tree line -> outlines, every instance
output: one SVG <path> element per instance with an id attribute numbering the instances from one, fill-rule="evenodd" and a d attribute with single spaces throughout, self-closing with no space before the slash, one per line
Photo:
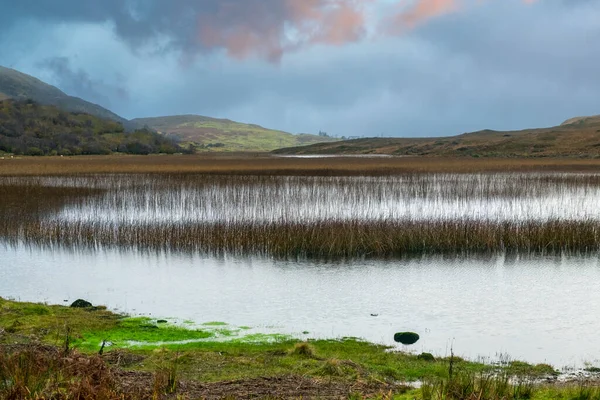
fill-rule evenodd
<path id="1" fill-rule="evenodd" d="M 164 153 L 170 154 L 189 151 L 178 144 L 175 138 L 161 135 L 147 128 L 139 129 L 127 133 L 121 123 L 103 119 L 87 114 L 66 112 L 53 106 L 41 105 L 31 100 L 22 101 L 6 100 L 0 102 L 0 151 L 17 155 L 93 155 L 118 153 L 139 154 Z"/>

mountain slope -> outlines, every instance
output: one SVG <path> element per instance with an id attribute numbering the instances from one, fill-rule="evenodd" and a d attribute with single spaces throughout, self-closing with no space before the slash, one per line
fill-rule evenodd
<path id="1" fill-rule="evenodd" d="M 112 152 L 117 152 L 138 154 L 182 152 L 181 148 L 167 138 L 152 131 L 140 130 L 130 133 L 124 132 L 123 126 L 119 122 L 101 118 L 83 113 L 71 113 L 50 105 L 42 105 L 30 100 L 20 101 L 9 99 L 0 102 L 0 153 L 22 154 L 29 155 L 68 155 L 91 154 L 108 154 Z"/>
<path id="2" fill-rule="evenodd" d="M 128 129 L 135 128 L 129 121 L 102 107 L 79 98 L 67 95 L 59 89 L 40 80 L 34 77 L 20 72 L 16 70 L 0 66 L 0 101 L 8 98 L 12 98 L 16 100 L 22 100 L 31 99 L 38 103 L 46 105 L 52 105 L 69 112 L 73 112 L 86 113 L 101 118 L 116 121 L 121 123 Z"/>
<path id="3" fill-rule="evenodd" d="M 301 134 L 296 135 L 281 131 L 268 129 L 257 125 L 241 123 L 225 119 L 219 119 L 193 115 L 181 115 L 177 116 L 135 119 L 131 121 L 139 126 L 147 126 L 161 133 L 178 137 L 181 141 L 196 144 L 200 149 L 226 151 L 269 151 L 283 147 L 298 146 L 322 142 L 331 142 L 337 140 L 324 136 Z"/>
<path id="4" fill-rule="evenodd" d="M 529 129 L 518 131 L 498 131 L 486 130 L 449 137 L 425 138 L 369 138 L 319 144 L 309 146 L 275 150 L 276 154 L 378 154 L 436 156 L 507 157 L 600 157 L 600 116 L 594 117 L 580 117 L 568 120 L 559 126 L 539 129 Z"/>

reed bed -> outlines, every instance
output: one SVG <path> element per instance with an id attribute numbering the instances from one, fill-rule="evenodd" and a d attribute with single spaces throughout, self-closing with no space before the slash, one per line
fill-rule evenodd
<path id="1" fill-rule="evenodd" d="M 89 175 L 58 177 L 6 177 L 0 179 L 0 240 L 5 242 L 86 248 L 114 248 L 193 252 L 208 254 L 261 255 L 282 258 L 309 258 L 330 259 L 371 257 L 380 258 L 416 256 L 428 254 L 467 255 L 512 252 L 528 254 L 595 253 L 600 250 L 600 175 L 531 173 L 527 174 L 447 174 L 407 174 L 383 177 L 223 176 L 191 174 L 155 175 Z"/>
<path id="2" fill-rule="evenodd" d="M 14 239 L 32 244 L 96 249 L 106 247 L 114 247 L 137 250 L 182 251 L 218 255 L 222 254 L 274 256 L 280 258 L 305 258 L 330 259 L 372 257 L 383 258 L 413 256 L 432 254 L 464 255 L 501 252 L 517 252 L 526 254 L 595 253 L 600 249 L 600 223 L 588 221 L 566 221 L 485 223 L 480 221 L 382 221 L 378 222 L 344 221 L 324 221 L 319 223 L 217 224 L 164 224 L 152 225 L 140 224 L 128 225 L 75 222 L 51 222 L 23 224 Z"/>

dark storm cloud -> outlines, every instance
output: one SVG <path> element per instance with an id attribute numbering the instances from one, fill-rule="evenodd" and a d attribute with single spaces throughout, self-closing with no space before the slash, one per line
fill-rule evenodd
<path id="1" fill-rule="evenodd" d="M 129 96 L 125 88 L 105 83 L 103 80 L 93 79 L 82 69 L 73 69 L 68 58 L 64 57 L 53 57 L 44 60 L 36 64 L 41 68 L 46 70 L 51 73 L 56 84 L 69 94 L 75 96 L 83 98 L 89 101 L 109 107 L 111 104 L 111 98 L 127 99 Z"/>
<path id="2" fill-rule="evenodd" d="M 0 26 L 9 27 L 21 19 L 26 18 L 62 22 L 112 22 L 119 38 L 136 47 L 157 39 L 168 40 L 169 46 L 190 53 L 223 47 L 230 55 L 240 58 L 255 54 L 272 59 L 279 59 L 285 51 L 298 49 L 306 45 L 318 43 L 341 44 L 358 40 L 365 34 L 365 19 L 362 7 L 373 0 L 135 0 L 70 0 L 50 1 L 28 0 L 0 0 Z"/>

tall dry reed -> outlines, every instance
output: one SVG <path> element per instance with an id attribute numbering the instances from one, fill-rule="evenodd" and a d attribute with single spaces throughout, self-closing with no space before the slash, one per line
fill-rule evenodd
<path id="1" fill-rule="evenodd" d="M 600 250 L 600 214 L 595 204 L 600 195 L 600 176 L 589 174 L 407 174 L 390 177 L 217 176 L 190 174 L 158 175 L 95 175 L 71 177 L 0 178 L 0 238 L 4 242 L 87 248 L 110 247 L 192 252 L 211 254 L 263 255 L 285 258 L 319 258 L 402 257 L 429 254 L 461 255 L 503 252 L 547 254 L 566 253 L 594 253 Z"/>

